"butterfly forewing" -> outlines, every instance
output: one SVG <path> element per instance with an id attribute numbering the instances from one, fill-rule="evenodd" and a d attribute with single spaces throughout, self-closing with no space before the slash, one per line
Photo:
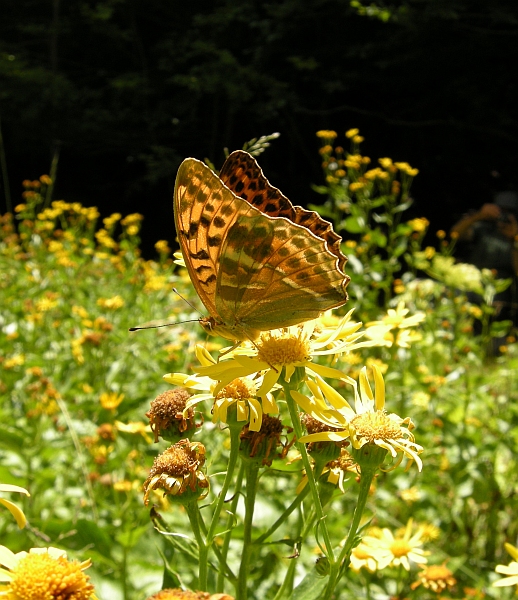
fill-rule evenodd
<path id="1" fill-rule="evenodd" d="M 339 247 L 339 237 L 332 230 L 331 225 L 314 213 L 292 205 L 277 189 L 270 186 L 254 159 L 245 152 L 239 151 L 231 154 L 223 167 L 220 178 L 201 162 L 194 159 L 186 159 L 179 168 L 175 189 L 175 220 L 180 244 L 189 273 L 196 290 L 213 319 L 212 331 L 233 339 L 253 339 L 259 332 L 296 324 L 316 317 L 325 310 L 345 304 L 347 297 L 345 289 L 349 279 L 341 269 L 346 260 Z"/>

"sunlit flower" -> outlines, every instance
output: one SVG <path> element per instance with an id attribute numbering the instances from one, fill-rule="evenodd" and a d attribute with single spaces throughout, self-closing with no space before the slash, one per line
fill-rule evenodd
<path id="1" fill-rule="evenodd" d="M 401 329 L 415 326 L 422 322 L 425 318 L 425 314 L 420 311 L 409 317 L 405 316 L 409 313 L 409 309 L 405 308 L 404 302 L 400 301 L 395 309 L 388 309 L 386 316 L 379 321 L 373 321 L 366 324 L 366 328 L 378 325 L 386 325 L 392 328 L 397 328 Z"/>
<path id="2" fill-rule="evenodd" d="M 413 487 L 406 489 L 400 491 L 399 495 L 403 501 L 410 504 L 417 501 L 421 498 L 421 492 L 417 486 L 413 486 Z"/>
<path id="3" fill-rule="evenodd" d="M 17 505 L 10 501 L 0 497 L 0 503 L 8 509 L 11 513 L 15 519 L 18 525 L 21 529 L 25 527 L 26 523 L 26 518 L 23 512 Z M 25 489 L 21 487 L 15 485 L 7 484 L 0 484 L 0 492 L 13 492 L 22 493 L 26 495 L 26 496 L 30 496 L 29 492 Z"/>
<path id="4" fill-rule="evenodd" d="M 378 564 L 378 568 L 382 569 L 388 566 L 392 567 L 403 566 L 408 572 L 410 569 L 410 562 L 418 564 L 426 564 L 427 560 L 426 555 L 429 553 L 422 549 L 422 533 L 420 530 L 412 536 L 412 530 L 413 522 L 411 518 L 408 522 L 403 535 L 395 537 L 388 528 L 383 528 L 379 537 L 364 536 L 363 541 L 370 546 L 378 551 L 377 558 Z"/>
<path id="5" fill-rule="evenodd" d="M 101 307 L 113 310 L 118 309 L 124 306 L 125 302 L 123 298 L 119 294 L 110 298 L 98 298 L 97 305 Z"/>
<path id="6" fill-rule="evenodd" d="M 359 134 L 359 129 L 357 128 L 351 128 L 345 132 L 345 136 L 350 139 L 353 138 Z"/>
<path id="7" fill-rule="evenodd" d="M 207 353 L 205 358 L 213 363 L 195 369 L 196 374 L 220 381 L 214 390 L 216 394 L 234 379 L 260 373 L 263 374 L 263 380 L 257 391 L 257 395 L 262 397 L 269 392 L 278 381 L 282 373 L 285 380 L 289 382 L 298 368 L 303 368 L 308 377 L 317 376 L 343 378 L 343 373 L 336 369 L 321 365 L 313 361 L 313 357 L 338 355 L 364 347 L 376 345 L 373 341 L 358 341 L 364 333 L 358 331 L 361 327 L 361 323 L 351 321 L 352 311 L 331 327 L 324 326 L 322 318 L 280 330 L 264 332 L 254 344 L 246 343 L 222 356 L 218 363 Z"/>
<path id="8" fill-rule="evenodd" d="M 418 580 L 409 586 L 414 590 L 421 585 L 425 588 L 432 590 L 435 593 L 442 593 L 443 591 L 456 585 L 457 581 L 453 576 L 453 572 L 444 565 L 433 565 L 426 567 L 420 572 L 418 574 Z"/>
<path id="9" fill-rule="evenodd" d="M 495 571 L 500 574 L 506 575 L 506 577 L 493 583 L 493 587 L 503 587 L 515 585 L 518 585 L 518 548 L 508 543 L 504 544 L 506 550 L 514 560 L 507 565 L 496 565 Z"/>
<path id="10" fill-rule="evenodd" d="M 321 130 L 316 132 L 316 136 L 320 138 L 325 140 L 330 139 L 334 139 L 337 137 L 337 133 L 335 131 L 331 130 Z"/>
<path id="11" fill-rule="evenodd" d="M 65 552 L 56 548 L 34 548 L 27 552 L 14 553 L 4 546 L 0 546 L 0 564 L 5 567 L 1 574 L 0 595 L 12 600 L 97 600 L 94 591 L 94 586 L 89 582 L 89 578 L 83 571 L 92 565 L 90 559 L 80 562 L 68 560 Z"/>
<path id="12" fill-rule="evenodd" d="M 405 308 L 404 302 L 400 301 L 395 309 L 388 309 L 387 313 L 380 321 L 373 321 L 366 324 L 365 334 L 369 339 L 378 341 L 379 345 L 383 344 L 390 347 L 394 344 L 399 347 L 408 348 L 412 343 L 421 339 L 421 334 L 407 329 L 416 326 L 424 320 L 427 316 L 422 312 L 418 312 L 411 316 L 407 317 L 409 309 Z"/>
<path id="13" fill-rule="evenodd" d="M 115 392 L 103 392 L 100 396 L 99 400 L 101 405 L 105 410 L 114 411 L 121 403 L 124 399 L 124 394 L 118 394 Z"/>
<path id="14" fill-rule="evenodd" d="M 407 224 L 416 232 L 421 233 L 426 231 L 429 225 L 429 221 L 425 218 L 415 218 L 415 219 L 408 221 Z"/>
<path id="15" fill-rule="evenodd" d="M 352 456 L 362 465 L 359 455 L 353 450 L 359 450 L 368 445 L 386 450 L 396 461 L 392 468 L 398 467 L 404 457 L 416 462 L 419 472 L 422 468 L 422 462 L 419 455 L 424 449 L 415 443 L 412 431 L 414 425 L 409 417 L 404 419 L 394 414 L 388 414 L 385 410 L 385 386 L 382 374 L 377 366 L 373 365 L 375 389 L 373 394 L 368 380 L 365 366 L 360 372 L 359 391 L 355 381 L 348 378 L 347 382 L 353 386 L 355 409 L 332 387 L 321 379 L 307 383 L 314 395 L 310 398 L 296 391 L 292 391 L 293 398 L 305 412 L 332 427 L 338 428 L 343 431 L 330 431 L 304 436 L 300 442 L 323 441 L 340 441 L 349 438 L 352 443 Z"/>
<path id="16" fill-rule="evenodd" d="M 160 240 L 155 243 L 155 249 L 161 254 L 169 254 L 171 250 L 170 249 L 167 241 L 165 240 Z"/>
<path id="17" fill-rule="evenodd" d="M 263 378 L 253 379 L 249 377 L 237 377 L 223 385 L 208 377 L 178 373 L 174 373 L 163 376 L 167 382 L 184 387 L 190 390 L 201 392 L 191 396 L 187 402 L 185 410 L 189 410 L 198 403 L 205 401 L 213 402 L 212 419 L 214 423 L 220 421 L 226 423 L 229 408 L 235 407 L 235 417 L 237 421 L 250 422 L 250 429 L 255 432 L 260 430 L 264 414 L 278 414 L 279 410 L 272 394 L 268 392 L 259 394 L 258 389 L 262 388 Z M 202 366 L 209 366 L 222 363 L 215 363 L 211 355 L 202 346 L 196 345 L 196 354 Z"/>
<path id="18" fill-rule="evenodd" d="M 376 557 L 378 553 L 381 559 L 381 553 L 375 548 L 374 548 L 362 541 L 352 550 L 350 561 L 350 566 L 354 571 L 358 571 L 362 568 L 366 568 L 369 572 L 375 572 L 378 567 L 378 563 Z"/>
<path id="19" fill-rule="evenodd" d="M 3 363 L 3 368 L 9 370 L 19 366 L 22 366 L 25 362 L 25 354 L 19 353 L 5 359 Z"/>

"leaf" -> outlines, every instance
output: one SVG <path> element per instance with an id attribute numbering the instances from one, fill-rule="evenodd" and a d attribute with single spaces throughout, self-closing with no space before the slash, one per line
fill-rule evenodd
<path id="1" fill-rule="evenodd" d="M 321 596 L 328 582 L 328 577 L 322 577 L 317 574 L 315 569 L 312 569 L 301 582 L 293 591 L 288 600 L 318 600 Z"/>
<path id="2" fill-rule="evenodd" d="M 365 225 L 364 219 L 361 217 L 348 216 L 344 221 L 343 225 L 346 230 L 351 233 L 360 233 L 364 231 Z"/>

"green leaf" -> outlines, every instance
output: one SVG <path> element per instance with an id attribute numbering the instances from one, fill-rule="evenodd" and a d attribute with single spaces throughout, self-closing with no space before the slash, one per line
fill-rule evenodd
<path id="1" fill-rule="evenodd" d="M 288 600 L 318 600 L 321 596 L 328 582 L 328 578 L 319 576 L 314 568 L 301 582 L 293 591 Z"/>
<path id="2" fill-rule="evenodd" d="M 363 217 L 358 217 L 350 216 L 345 219 L 344 226 L 347 231 L 351 233 L 362 233 L 365 228 L 365 223 Z"/>

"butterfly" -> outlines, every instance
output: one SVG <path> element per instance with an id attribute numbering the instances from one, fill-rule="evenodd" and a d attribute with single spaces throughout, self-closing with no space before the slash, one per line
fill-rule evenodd
<path id="1" fill-rule="evenodd" d="M 316 318 L 324 311 L 343 305 L 347 300 L 346 287 L 350 278 L 342 271 L 347 259 L 340 250 L 341 238 L 333 230 L 331 224 L 314 212 L 295 206 L 277 189 L 271 186 L 254 158 L 245 151 L 234 151 L 226 160 L 218 176 L 206 164 L 193 158 L 184 159 L 178 170 L 174 194 L 175 223 L 182 254 L 194 287 L 210 316 L 200 319 L 201 326 L 209 333 L 235 341 L 255 340 L 262 332 L 293 325 Z"/>

